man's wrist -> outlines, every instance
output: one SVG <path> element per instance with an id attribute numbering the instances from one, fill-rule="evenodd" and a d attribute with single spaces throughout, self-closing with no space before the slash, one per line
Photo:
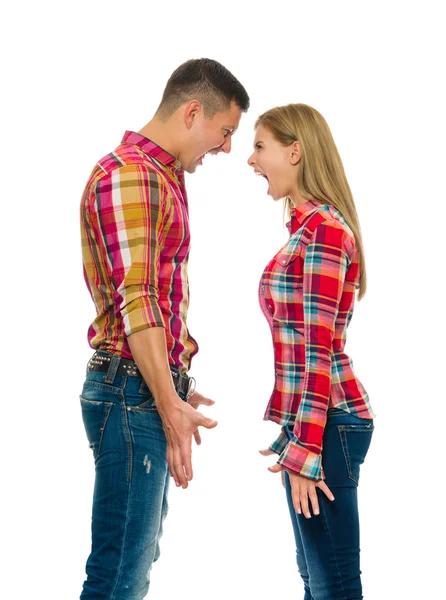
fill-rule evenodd
<path id="1" fill-rule="evenodd" d="M 160 407 L 166 408 L 177 405 L 184 404 L 184 402 L 179 396 L 174 387 L 172 390 L 162 392 L 158 394 L 154 394 L 155 404 Z"/>

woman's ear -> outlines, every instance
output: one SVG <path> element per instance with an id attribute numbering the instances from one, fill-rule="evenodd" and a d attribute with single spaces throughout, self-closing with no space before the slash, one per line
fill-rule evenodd
<path id="1" fill-rule="evenodd" d="M 300 145 L 298 141 L 295 141 L 290 147 L 290 156 L 289 160 L 292 165 L 296 165 L 300 162 L 302 154 Z"/>

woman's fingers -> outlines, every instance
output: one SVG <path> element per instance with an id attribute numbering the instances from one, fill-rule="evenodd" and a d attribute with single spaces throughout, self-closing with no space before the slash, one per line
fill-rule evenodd
<path id="1" fill-rule="evenodd" d="M 313 514 L 317 516 L 320 513 L 318 501 L 316 489 L 316 486 L 311 486 L 308 493 L 310 500 L 313 512 Z"/>
<path id="2" fill-rule="evenodd" d="M 290 480 L 292 491 L 292 495 L 293 505 L 297 514 L 302 514 L 308 519 L 312 517 L 311 510 L 314 516 L 318 516 L 320 513 L 319 499 L 317 493 L 317 487 L 319 487 L 327 496 L 330 500 L 334 500 L 334 497 L 327 485 L 322 481 L 317 482 L 297 474 L 289 473 Z"/>
<path id="3" fill-rule="evenodd" d="M 264 449 L 266 450 L 259 450 L 259 453 L 263 456 L 269 456 L 275 453 L 273 451 L 269 449 Z"/>
<path id="4" fill-rule="evenodd" d="M 270 467 L 268 467 L 268 470 L 273 473 L 277 473 L 283 471 L 283 467 L 279 464 L 277 463 Z"/>
<path id="5" fill-rule="evenodd" d="M 303 513 L 301 508 L 300 501 L 299 489 L 294 489 L 292 486 L 292 497 L 293 505 L 295 510 L 299 515 Z"/>
<path id="6" fill-rule="evenodd" d="M 319 489 L 321 489 L 330 500 L 333 501 L 335 500 L 334 496 L 331 491 L 325 483 L 324 481 L 321 481 L 316 484 Z"/>
<path id="7" fill-rule="evenodd" d="M 308 501 L 308 489 L 302 486 L 300 490 L 300 503 L 302 510 L 302 512 L 306 518 L 311 518 Z"/>

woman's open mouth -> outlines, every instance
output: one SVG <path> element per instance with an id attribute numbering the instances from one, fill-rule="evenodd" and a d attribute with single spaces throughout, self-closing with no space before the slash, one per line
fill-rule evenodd
<path id="1" fill-rule="evenodd" d="M 257 176 L 261 176 L 265 178 L 267 180 L 268 184 L 268 188 L 267 193 L 269 193 L 270 189 L 270 182 L 268 176 L 264 173 L 260 171 L 254 170 L 256 171 L 254 171 Z"/>

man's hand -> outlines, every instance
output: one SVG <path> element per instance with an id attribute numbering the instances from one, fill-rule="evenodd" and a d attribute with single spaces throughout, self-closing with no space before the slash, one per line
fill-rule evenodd
<path id="1" fill-rule="evenodd" d="M 201 426 L 211 429 L 217 425 L 216 421 L 206 417 L 176 395 L 175 398 L 159 398 L 156 402 L 157 408 L 162 420 L 167 440 L 167 460 L 170 472 L 177 486 L 188 487 L 188 481 L 192 480 L 193 474 L 191 458 L 192 450 L 192 434 L 196 438 L 197 444 L 202 443 L 197 428 Z M 199 404 L 213 403 L 213 401 L 201 397 L 208 402 L 199 402 Z"/>
<path id="2" fill-rule="evenodd" d="M 200 405 L 211 406 L 216 402 L 204 396 L 195 390 L 194 392 L 189 398 L 187 402 L 196 410 Z M 196 429 L 194 433 L 194 438 L 197 445 L 201 445 L 201 437 L 198 429 Z"/>
<path id="3" fill-rule="evenodd" d="M 267 469 L 271 472 L 276 473 L 280 472 L 282 477 L 282 483 L 284 486 L 284 472 L 286 470 L 289 476 L 292 490 L 292 498 L 295 511 L 299 514 L 304 514 L 307 519 L 311 518 L 311 514 L 309 508 L 309 499 L 315 516 L 320 514 L 316 488 L 320 488 L 331 501 L 335 499 L 331 491 L 324 481 L 316 481 L 292 472 L 288 470 L 284 469 L 282 465 L 276 463 Z M 259 451 L 262 456 L 268 456 L 274 454 L 271 450 L 268 449 Z"/>
<path id="4" fill-rule="evenodd" d="M 155 398 L 155 403 L 162 420 L 167 440 L 167 459 L 170 472 L 178 486 L 188 487 L 188 482 L 193 476 L 191 461 L 192 434 L 198 444 L 201 442 L 198 427 L 203 426 L 210 429 L 216 426 L 217 422 L 208 418 L 196 411 L 195 407 L 201 404 L 211 405 L 213 402 L 196 393 L 191 396 L 192 402 L 187 403 L 180 399 L 174 387 L 173 380 L 168 361 L 165 331 L 163 327 L 151 327 L 128 336 L 128 342 L 134 359 L 147 385 Z"/>

